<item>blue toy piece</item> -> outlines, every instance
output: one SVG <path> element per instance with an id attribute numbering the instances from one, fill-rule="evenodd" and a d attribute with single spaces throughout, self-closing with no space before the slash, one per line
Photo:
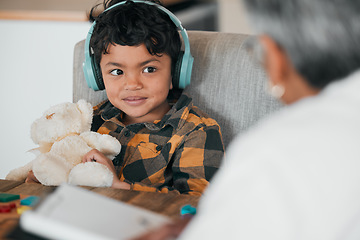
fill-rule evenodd
<path id="1" fill-rule="evenodd" d="M 29 196 L 29 197 L 22 199 L 20 202 L 21 205 L 33 207 L 34 206 L 38 203 L 40 198 L 36 196 Z"/>
<path id="2" fill-rule="evenodd" d="M 187 215 L 195 215 L 196 213 L 196 208 L 191 206 L 192 205 L 186 205 L 182 207 L 181 210 L 181 214 L 182 216 Z"/>

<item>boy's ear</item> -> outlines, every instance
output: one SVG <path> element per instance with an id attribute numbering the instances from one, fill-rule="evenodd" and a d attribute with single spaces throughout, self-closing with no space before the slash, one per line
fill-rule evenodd
<path id="1" fill-rule="evenodd" d="M 288 77 L 289 72 L 292 68 L 291 62 L 289 60 L 285 51 L 270 37 L 266 35 L 260 36 L 260 41 L 264 48 L 264 66 L 273 85 L 277 85 L 278 84 L 282 85 L 286 85 L 286 81 Z"/>

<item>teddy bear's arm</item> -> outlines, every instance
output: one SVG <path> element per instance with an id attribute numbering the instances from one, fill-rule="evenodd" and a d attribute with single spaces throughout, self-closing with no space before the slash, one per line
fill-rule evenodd
<path id="1" fill-rule="evenodd" d="M 92 132 L 88 131 L 90 132 L 85 132 L 80 134 L 80 137 L 92 148 L 96 149 L 105 155 L 109 158 L 112 159 L 117 155 L 120 153 L 121 147 L 120 142 L 115 138 L 109 135 L 105 134 L 100 134 L 96 132 Z"/>

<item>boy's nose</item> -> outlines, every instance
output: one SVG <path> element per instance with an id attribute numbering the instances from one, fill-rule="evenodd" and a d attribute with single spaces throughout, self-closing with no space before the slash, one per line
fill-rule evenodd
<path id="1" fill-rule="evenodd" d="M 137 90 L 142 89 L 143 86 L 139 77 L 137 76 L 131 75 L 133 76 L 129 76 L 126 78 L 125 89 L 128 90 Z"/>

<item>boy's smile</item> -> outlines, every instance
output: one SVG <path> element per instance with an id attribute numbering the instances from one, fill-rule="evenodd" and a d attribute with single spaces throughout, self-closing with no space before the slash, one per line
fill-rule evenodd
<path id="1" fill-rule="evenodd" d="M 110 44 L 107 50 L 108 54 L 103 54 L 100 65 L 108 98 L 113 105 L 125 113 L 124 123 L 127 125 L 129 124 L 143 122 L 152 122 L 156 120 L 160 120 L 167 112 L 170 108 L 167 99 L 168 92 L 172 88 L 171 65 L 171 58 L 166 54 L 162 54 L 161 56 L 151 55 L 144 44 L 137 46 L 130 46 L 112 45 Z"/>

